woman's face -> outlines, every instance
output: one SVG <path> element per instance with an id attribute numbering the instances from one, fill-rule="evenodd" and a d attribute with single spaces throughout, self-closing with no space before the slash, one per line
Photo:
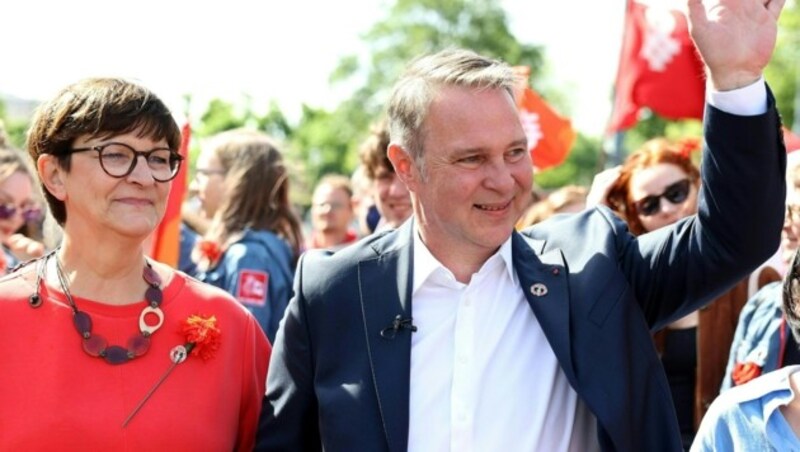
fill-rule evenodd
<path id="1" fill-rule="evenodd" d="M 108 175 L 101 166 L 98 152 L 90 151 L 73 153 L 71 157 L 71 165 L 68 173 L 62 171 L 63 183 L 59 198 L 64 201 L 67 213 L 65 231 L 86 236 L 93 234 L 99 236 L 108 232 L 113 232 L 119 235 L 144 239 L 152 232 L 163 217 L 170 188 L 170 182 L 156 182 L 150 169 L 143 156 L 136 157 L 134 170 L 125 177 L 117 178 Z M 123 143 L 140 152 L 168 146 L 165 140 L 158 141 L 142 135 L 140 130 L 135 130 L 130 133 L 109 137 L 82 136 L 75 141 L 72 148 L 81 148 L 97 146 L 112 142 Z"/>
<path id="2" fill-rule="evenodd" d="M 666 163 L 661 163 L 650 167 L 638 170 L 632 176 L 630 182 L 630 196 L 639 219 L 647 232 L 652 231 L 671 224 L 696 212 L 697 206 L 697 187 L 690 181 L 689 176 L 677 165 Z"/>
<path id="3" fill-rule="evenodd" d="M 33 197 L 33 191 L 32 180 L 27 174 L 20 171 L 16 171 L 0 183 L 0 242 L 4 241 L 12 234 L 21 228 L 25 222 L 25 215 L 37 211 L 39 208 Z"/>
<path id="4" fill-rule="evenodd" d="M 203 212 L 206 218 L 212 218 L 220 206 L 224 197 L 224 189 L 225 171 L 221 163 L 213 149 L 204 149 L 199 156 L 191 189 L 196 192 L 199 199 L 200 199 Z"/>

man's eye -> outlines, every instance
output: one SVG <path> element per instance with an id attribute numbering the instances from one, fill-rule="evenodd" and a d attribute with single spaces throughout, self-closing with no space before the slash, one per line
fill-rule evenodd
<path id="1" fill-rule="evenodd" d="M 509 160 L 514 161 L 518 161 L 524 157 L 527 152 L 527 150 L 520 148 L 516 149 L 513 149 L 508 152 L 508 156 Z"/>
<path id="2" fill-rule="evenodd" d="M 470 164 L 475 164 L 480 163 L 481 159 L 481 157 L 476 155 L 474 156 L 470 156 L 464 157 L 458 160 L 459 163 Z"/>

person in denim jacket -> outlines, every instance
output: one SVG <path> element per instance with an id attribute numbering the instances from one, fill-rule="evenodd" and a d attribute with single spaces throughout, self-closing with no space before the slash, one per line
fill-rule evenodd
<path id="1" fill-rule="evenodd" d="M 781 284 L 772 283 L 762 288 L 750 298 L 741 311 L 732 344 L 725 374 L 721 386 L 721 392 L 744 383 L 760 375 L 791 364 L 800 364 L 800 356 L 781 309 L 782 297 Z M 782 234 L 780 257 L 785 268 L 789 266 L 797 249 L 800 236 L 800 152 L 794 151 L 787 156 L 787 209 Z"/>
<path id="2" fill-rule="evenodd" d="M 209 231 L 196 244 L 191 257 L 197 265 L 193 273 L 198 279 L 226 290 L 255 315 L 269 339 L 273 341 L 279 324 L 292 293 L 293 270 L 302 243 L 300 223 L 289 202 L 289 185 L 287 169 L 280 152 L 270 137 L 260 132 L 243 130 L 233 130 L 216 135 L 203 150 L 199 159 L 194 182 L 205 216 L 212 219 Z"/>

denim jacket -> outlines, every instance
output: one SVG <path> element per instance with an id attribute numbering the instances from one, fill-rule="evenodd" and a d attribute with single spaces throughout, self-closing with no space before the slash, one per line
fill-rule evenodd
<path id="1" fill-rule="evenodd" d="M 781 311 L 782 295 L 782 282 L 773 282 L 763 287 L 751 297 L 741 311 L 732 344 L 724 378 L 721 387 L 722 392 L 734 386 L 733 373 L 736 364 L 751 363 L 759 367 L 762 374 L 778 369 L 781 365 L 785 338 L 788 333 Z"/>
<path id="2" fill-rule="evenodd" d="M 293 272 L 292 263 L 293 259 L 291 247 L 281 238 L 269 231 L 247 229 L 241 239 L 228 247 L 215 267 L 203 272 L 198 270 L 194 275 L 197 279 L 221 288 L 230 293 L 254 315 L 272 343 L 277 330 L 292 293 Z"/>

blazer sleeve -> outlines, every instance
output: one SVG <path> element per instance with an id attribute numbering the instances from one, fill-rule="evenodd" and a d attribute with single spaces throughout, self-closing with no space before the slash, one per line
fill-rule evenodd
<path id="1" fill-rule="evenodd" d="M 618 253 L 626 278 L 631 285 L 651 328 L 656 329 L 705 305 L 769 258 L 778 249 L 784 214 L 786 153 L 780 129 L 780 120 L 771 93 L 768 97 L 768 112 L 755 116 L 735 116 L 707 105 L 704 127 L 705 142 L 701 169 L 702 179 L 697 214 L 666 228 L 662 228 L 634 239 L 628 233 L 617 239 Z"/>
<path id="2" fill-rule="evenodd" d="M 273 348 L 267 382 L 267 390 L 261 413 L 256 443 L 256 451 L 316 451 L 321 450 L 317 420 L 317 409 L 313 383 L 312 352 L 302 288 L 306 254 L 298 262 L 295 284 L 294 295 L 287 308 L 282 325 L 277 334 Z"/>

